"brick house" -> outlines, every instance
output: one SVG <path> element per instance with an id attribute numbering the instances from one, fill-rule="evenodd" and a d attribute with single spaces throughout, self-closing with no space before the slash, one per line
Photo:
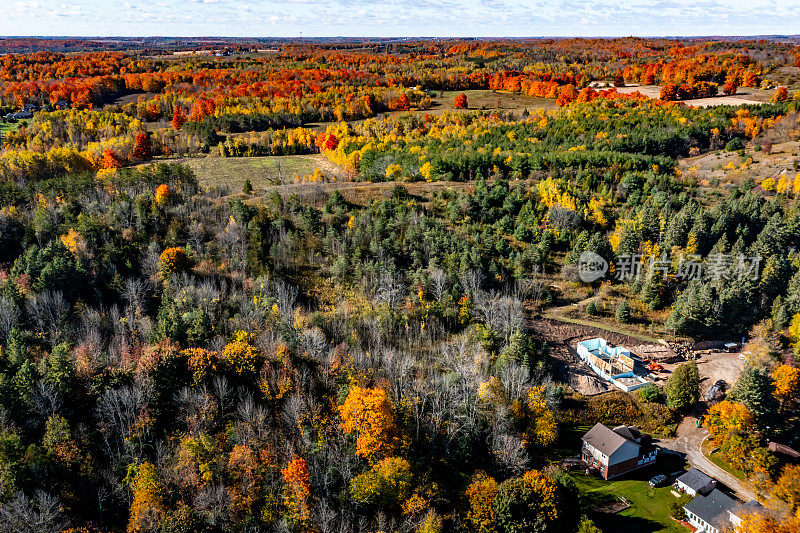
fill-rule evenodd
<path id="1" fill-rule="evenodd" d="M 620 426 L 612 429 L 600 423 L 598 423 L 582 437 L 583 444 L 581 455 L 588 467 L 597 469 L 604 479 L 610 479 L 634 470 L 648 466 L 655 462 L 657 455 L 658 449 L 652 442 L 650 435 L 643 434 L 634 426 Z"/>

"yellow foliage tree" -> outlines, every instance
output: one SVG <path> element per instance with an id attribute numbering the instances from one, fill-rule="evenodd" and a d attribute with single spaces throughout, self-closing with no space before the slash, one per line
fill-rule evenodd
<path id="1" fill-rule="evenodd" d="M 126 480 L 129 484 L 132 494 L 132 501 L 130 507 L 130 514 L 127 528 L 128 532 L 147 532 L 157 530 L 165 514 L 163 487 L 162 481 L 154 465 L 145 461 L 144 463 L 129 465 Z"/>
<path id="2" fill-rule="evenodd" d="M 755 512 L 744 517 L 739 525 L 735 527 L 735 533 L 797 533 L 800 529 L 800 510 L 793 515 L 783 516 L 775 516 L 770 514 Z"/>
<path id="3" fill-rule="evenodd" d="M 722 446 L 727 439 L 734 434 L 742 432 L 751 427 L 754 421 L 753 415 L 749 411 L 743 404 L 734 402 L 727 400 L 723 400 L 710 408 L 705 418 L 705 425 L 711 433 L 713 441 L 719 446 Z"/>
<path id="4" fill-rule="evenodd" d="M 377 388 L 364 388 L 354 385 L 350 390 L 344 404 L 338 408 L 342 419 L 340 426 L 345 433 L 357 433 L 356 448 L 356 454 L 371 461 L 375 461 L 393 454 L 399 445 L 399 429 L 396 423 L 393 409 L 385 390 Z"/>
<path id="5" fill-rule="evenodd" d="M 773 393 L 776 399 L 778 399 L 781 405 L 782 410 L 787 403 L 796 400 L 800 395 L 800 369 L 790 365 L 782 364 L 776 368 L 773 374 L 773 379 L 775 383 L 775 389 Z"/>
<path id="6" fill-rule="evenodd" d="M 355 501 L 384 505 L 397 505 L 409 496 L 412 486 L 412 473 L 411 466 L 407 460 L 397 457 L 387 457 L 377 463 L 369 470 L 352 479 L 350 485 L 350 493 Z"/>
<path id="7" fill-rule="evenodd" d="M 247 333 L 239 330 L 234 336 L 233 340 L 226 345 L 222 353 L 223 358 L 238 375 L 252 375 L 258 372 L 263 361 L 263 356 L 259 350 L 250 344 L 251 340 L 251 336 Z"/>
<path id="8" fill-rule="evenodd" d="M 786 503 L 792 511 L 800 511 L 800 465 L 792 464 L 787 464 L 783 469 L 779 477 L 775 482 L 773 490 L 774 496 Z"/>

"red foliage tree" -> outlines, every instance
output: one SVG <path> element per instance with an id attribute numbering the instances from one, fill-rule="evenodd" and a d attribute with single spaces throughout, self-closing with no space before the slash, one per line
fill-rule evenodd
<path id="1" fill-rule="evenodd" d="M 737 84 L 733 81 L 729 81 L 724 84 L 723 89 L 723 93 L 726 95 L 733 95 L 737 93 L 738 88 Z"/>
<path id="2" fill-rule="evenodd" d="M 410 102 L 408 97 L 406 93 L 401 93 L 397 99 L 396 104 L 396 110 L 410 110 Z"/>
<path id="3" fill-rule="evenodd" d="M 775 102 L 785 102 L 788 98 L 788 92 L 787 87 L 783 86 L 779 86 L 776 90 L 772 100 Z"/>
<path id="4" fill-rule="evenodd" d="M 467 97 L 463 92 L 455 97 L 453 105 L 454 109 L 468 109 Z"/>
<path id="5" fill-rule="evenodd" d="M 136 134 L 135 145 L 132 154 L 133 157 L 138 160 L 145 161 L 152 159 L 152 146 L 148 134 L 144 133 Z"/>

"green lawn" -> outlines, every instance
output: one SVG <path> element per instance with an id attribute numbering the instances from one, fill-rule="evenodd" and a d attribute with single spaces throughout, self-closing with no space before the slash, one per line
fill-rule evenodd
<path id="1" fill-rule="evenodd" d="M 660 457 L 657 465 L 626 476 L 618 480 L 606 481 L 595 475 L 585 476 L 580 473 L 573 474 L 573 478 L 587 499 L 590 507 L 617 500 L 620 496 L 625 498 L 632 506 L 616 514 L 592 513 L 592 520 L 606 533 L 686 533 L 689 529 L 670 518 L 671 505 L 678 500 L 671 492 L 671 484 L 653 489 L 648 485 L 647 480 L 654 475 L 660 473 L 670 474 L 683 468 L 682 461 L 676 456 L 665 455 Z"/>
<path id="2" fill-rule="evenodd" d="M 5 123 L 0 123 L 0 136 L 4 135 L 8 132 L 13 131 L 17 129 L 19 125 L 19 123 L 7 123 L 3 122 Z"/>
<path id="3" fill-rule="evenodd" d="M 746 476 L 744 472 L 740 470 L 733 468 L 724 458 L 721 452 L 717 451 L 717 452 L 712 453 L 708 456 L 711 461 L 716 465 L 729 473 L 735 477 L 740 480 L 745 480 Z"/>

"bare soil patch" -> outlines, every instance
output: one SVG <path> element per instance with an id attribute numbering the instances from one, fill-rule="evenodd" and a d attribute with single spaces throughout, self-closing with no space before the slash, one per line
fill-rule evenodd
<path id="1" fill-rule="evenodd" d="M 568 323 L 546 318 L 534 318 L 528 321 L 532 337 L 548 343 L 555 368 L 555 374 L 558 379 L 580 394 L 585 395 L 595 395 L 614 389 L 612 385 L 598 377 L 587 365 L 580 361 L 576 351 L 577 342 L 601 336 L 612 344 L 625 346 L 635 354 L 643 358 L 657 354 L 667 357 L 675 356 L 668 347 L 660 344 L 647 344 L 636 338 L 594 327 Z"/>

